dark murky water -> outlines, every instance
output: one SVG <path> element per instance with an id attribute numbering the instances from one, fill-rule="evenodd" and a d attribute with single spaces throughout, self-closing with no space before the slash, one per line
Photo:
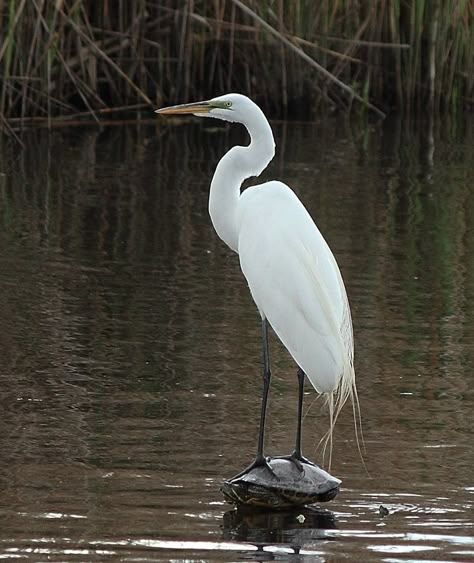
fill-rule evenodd
<path id="1" fill-rule="evenodd" d="M 191 119 L 178 126 L 164 124 L 25 133 L 23 151 L 5 144 L 0 151 L 0 365 L 2 415 L 0 419 L 0 558 L 38 561 L 249 560 L 474 561 L 474 168 L 474 121 L 438 124 L 431 132 L 426 123 L 389 123 L 366 130 L 338 122 L 274 125 L 279 154 L 265 177 L 278 177 L 292 185 L 312 213 L 338 258 L 351 299 L 356 337 L 356 365 L 365 439 L 365 471 L 355 443 L 351 409 L 347 406 L 336 430 L 332 472 L 344 481 L 340 496 L 317 512 L 307 512 L 301 524 L 294 514 L 237 515 L 221 498 L 218 485 L 248 463 L 254 454 L 261 384 L 259 320 L 234 257 L 216 237 L 207 214 L 208 185 L 215 164 L 226 148 L 245 139 L 243 130 Z M 296 411 L 296 376 L 290 357 L 276 341 L 272 341 L 274 373 L 268 427 L 268 453 L 288 453 L 293 442 Z M 305 451 L 310 458 L 321 462 L 317 444 L 327 428 L 327 415 L 312 391 L 306 396 Z M 378 514 L 381 503 L 390 510 L 386 517 Z"/>

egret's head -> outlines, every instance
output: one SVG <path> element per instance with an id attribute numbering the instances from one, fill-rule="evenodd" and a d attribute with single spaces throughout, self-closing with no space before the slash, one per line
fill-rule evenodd
<path id="1" fill-rule="evenodd" d="M 157 113 L 165 115 L 174 114 L 192 114 L 201 117 L 212 117 L 232 122 L 236 122 L 245 123 L 249 116 L 253 111 L 260 111 L 254 103 L 244 95 L 232 93 L 214 98 L 206 101 L 185 104 L 163 108 L 155 111 Z"/>

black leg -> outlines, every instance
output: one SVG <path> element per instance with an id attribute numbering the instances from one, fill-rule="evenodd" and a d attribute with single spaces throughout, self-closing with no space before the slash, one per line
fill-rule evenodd
<path id="1" fill-rule="evenodd" d="M 270 472 L 274 475 L 273 470 L 264 454 L 264 447 L 265 425 L 267 405 L 271 379 L 271 374 L 269 357 L 268 334 L 268 323 L 265 317 L 262 321 L 262 335 L 263 357 L 263 392 L 262 397 L 260 421 L 258 441 L 257 452 L 255 460 L 245 469 L 233 478 L 234 479 L 239 478 L 256 467 L 263 466 L 267 467 Z"/>
<path id="2" fill-rule="evenodd" d="M 296 435 L 296 440 L 295 449 L 293 454 L 296 458 L 301 460 L 302 456 L 302 448 L 301 444 L 302 436 L 302 412 L 304 392 L 305 373 L 302 369 L 298 367 L 297 373 L 299 389 L 298 400 L 297 428 Z"/>
<path id="3" fill-rule="evenodd" d="M 287 459 L 293 462 L 300 471 L 303 471 L 303 463 L 314 465 L 314 464 L 302 455 L 302 414 L 304 391 L 305 374 L 303 370 L 298 367 L 297 373 L 299 389 L 298 396 L 297 426 L 295 448 L 292 454 L 288 456 L 278 456 L 282 459 Z"/>
<path id="4" fill-rule="evenodd" d="M 268 334 L 268 323 L 266 319 L 262 319 L 262 337 L 263 359 L 263 391 L 262 398 L 260 422 L 258 442 L 256 461 L 264 462 L 265 458 L 263 453 L 264 449 L 264 445 L 265 425 L 267 405 L 271 379 L 271 374 L 269 357 Z"/>

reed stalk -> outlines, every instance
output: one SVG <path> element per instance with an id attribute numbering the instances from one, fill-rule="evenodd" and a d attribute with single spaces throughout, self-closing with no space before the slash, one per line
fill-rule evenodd
<path id="1" fill-rule="evenodd" d="M 361 0 L 340 0 L 315 2 L 311 0 L 149 0 L 102 2 L 91 0 L 0 0 L 0 123 L 15 118 L 45 120 L 83 113 L 94 116 L 132 111 L 125 108 L 161 105 L 165 103 L 205 98 L 232 90 L 244 92 L 256 99 L 272 114 L 317 112 L 322 105 L 345 111 L 351 108 L 366 106 L 380 112 L 428 110 L 433 113 L 474 107 L 474 0 Z"/>

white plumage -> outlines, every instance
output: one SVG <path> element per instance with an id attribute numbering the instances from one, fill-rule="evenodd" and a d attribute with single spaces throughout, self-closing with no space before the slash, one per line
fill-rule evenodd
<path id="1" fill-rule="evenodd" d="M 240 224 L 238 246 L 241 268 L 248 282 L 253 299 L 297 364 L 301 367 L 316 390 L 321 393 L 330 393 L 336 389 L 346 369 L 350 369 L 353 353 L 352 326 L 346 293 L 337 264 L 327 244 L 306 210 L 292 190 L 282 183 L 273 181 L 245 190 L 240 198 L 238 215 Z M 349 319 L 349 332 L 345 325 Z"/>
<path id="2" fill-rule="evenodd" d="M 208 101 L 165 108 L 157 112 L 164 114 L 179 114 L 192 113 L 197 116 L 210 117 L 243 124 L 250 134 L 250 145 L 231 148 L 218 163 L 211 184 L 209 203 L 209 212 L 216 232 L 225 243 L 239 255 L 241 268 L 263 320 L 264 350 L 264 393 L 257 458 L 253 465 L 265 463 L 263 452 L 263 438 L 266 404 L 270 375 L 265 318 L 318 392 L 327 395 L 331 419 L 329 437 L 341 408 L 349 396 L 356 397 L 355 378 L 353 363 L 353 337 L 351 316 L 345 288 L 337 263 L 329 247 L 304 206 L 289 187 L 278 181 L 272 181 L 241 190 L 243 181 L 262 172 L 274 156 L 275 145 L 270 125 L 259 107 L 248 98 L 239 94 L 228 94 Z M 301 411 L 304 375 L 300 379 L 299 421 L 295 451 L 290 458 L 305 461 L 301 453 Z"/>

